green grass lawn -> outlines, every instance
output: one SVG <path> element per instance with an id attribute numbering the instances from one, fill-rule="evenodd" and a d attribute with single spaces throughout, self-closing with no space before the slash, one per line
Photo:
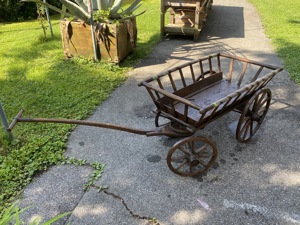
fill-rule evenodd
<path id="1" fill-rule="evenodd" d="M 150 53 L 154 44 L 160 41 L 159 26 L 159 1 L 147 0 L 142 5 L 141 9 L 147 9 L 146 13 L 137 18 L 138 34 L 138 40 L 137 47 L 132 55 L 119 65 L 104 63 L 94 63 L 83 59 L 69 60 L 64 59 L 59 27 L 59 17 L 52 18 L 53 29 L 55 36 L 44 41 L 42 30 L 38 21 L 4 24 L 0 24 L 0 100 L 10 121 L 24 107 L 24 117 L 70 118 L 77 119 L 87 118 L 100 103 L 108 97 L 110 93 L 126 79 L 126 73 L 136 62 Z M 38 171 L 45 170 L 52 165 L 64 161 L 64 152 L 68 135 L 75 126 L 56 124 L 37 124 L 23 123 L 17 125 L 13 132 L 15 139 L 12 143 L 7 139 L 3 128 L 0 129 L 0 216 L 3 209 L 12 203 L 22 190 L 31 180 L 33 175 Z"/>
<path id="2" fill-rule="evenodd" d="M 281 1 L 279 0 L 247 0 L 255 6 L 259 13 L 261 18 L 267 35 L 272 41 L 275 50 L 279 55 L 279 57 L 283 60 L 285 69 L 290 73 L 292 79 L 293 79 L 298 83 L 300 83 L 300 65 L 299 61 L 300 57 L 300 15 L 299 11 L 300 7 L 300 1 L 294 0 Z"/>
<path id="3" fill-rule="evenodd" d="M 148 9 L 146 13 L 137 18 L 138 32 L 138 44 L 135 52 L 119 65 L 96 63 L 81 59 L 65 61 L 64 59 L 59 28 L 59 21 L 58 17 L 52 19 L 55 37 L 43 42 L 43 33 L 39 23 L 34 21 L 6 24 L 0 24 L 0 100 L 10 121 L 18 113 L 21 108 L 25 109 L 24 117 L 47 117 L 81 119 L 87 118 L 100 103 L 108 97 L 110 93 L 126 79 L 126 74 L 137 61 L 147 56 L 151 51 L 153 46 L 160 40 L 159 31 L 160 1 L 154 0 L 145 0 L 142 7 Z M 12 143 L 7 139 L 4 130 L 0 128 L 0 214 L 3 209 L 12 203 L 36 173 L 65 160 L 64 155 L 67 137 L 74 127 L 70 125 L 50 124 L 24 124 L 17 125 L 13 132 L 15 139 Z M 284 5 L 280 0 L 248 0 L 256 6 L 261 16 L 267 35 L 271 38 L 275 49 L 283 60 L 285 68 L 290 72 L 291 76 L 295 81 L 300 82 L 300 15 L 297 11 L 300 7 L 300 2 L 293 0 L 286 1 Z"/>

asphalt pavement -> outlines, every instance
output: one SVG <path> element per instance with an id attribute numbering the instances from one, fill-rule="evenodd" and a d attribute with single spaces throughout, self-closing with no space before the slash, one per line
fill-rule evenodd
<path id="1" fill-rule="evenodd" d="M 28 223 L 38 216 L 44 221 L 60 213 L 72 212 L 55 224 L 122 225 L 158 224 L 163 225 L 247 224 L 251 225 L 274 224 L 283 225 L 300 224 L 300 135 L 300 90 L 289 77 L 287 71 L 282 71 L 267 86 L 272 90 L 273 96 L 269 111 L 260 129 L 249 143 L 241 143 L 236 140 L 235 135 L 236 124 L 239 117 L 236 113 L 230 113 L 213 122 L 197 133 L 210 138 L 216 143 L 219 153 L 215 166 L 202 176 L 194 177 L 182 177 L 171 172 L 167 165 L 166 158 L 168 151 L 178 139 L 170 138 L 163 136 L 149 137 L 113 130 L 83 126 L 78 126 L 69 137 L 66 155 L 80 159 L 84 159 L 90 164 L 96 161 L 106 165 L 101 178 L 85 193 L 84 188 L 94 170 L 91 166 L 80 166 L 68 165 L 54 166 L 41 174 L 24 190 L 21 206 L 32 206 L 24 212 L 22 219 Z M 272 48 L 269 40 L 266 36 L 259 17 L 254 7 L 245 0 L 214 0 L 212 10 L 202 31 L 198 42 L 193 42 L 192 38 L 184 37 L 170 37 L 154 47 L 151 55 L 139 63 L 128 75 L 127 81 L 112 93 L 109 99 L 99 106 L 88 120 L 111 123 L 145 130 L 154 128 L 154 115 L 152 111 L 155 107 L 146 90 L 136 85 L 141 81 L 171 67 L 212 53 L 221 52 L 282 67 L 282 62 Z M 109 188 L 99 192 L 99 187 Z M 156 218 L 152 223 L 148 218 Z"/>

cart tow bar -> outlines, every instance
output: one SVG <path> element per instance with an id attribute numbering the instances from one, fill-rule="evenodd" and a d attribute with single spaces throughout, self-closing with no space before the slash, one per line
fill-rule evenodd
<path id="1" fill-rule="evenodd" d="M 63 119 L 45 118 L 22 118 L 22 113 L 23 115 L 24 110 L 22 109 L 13 120 L 10 125 L 6 129 L 8 133 L 11 133 L 13 129 L 18 122 L 22 122 L 43 123 L 55 123 L 68 124 L 72 124 L 90 126 L 104 128 L 122 131 L 131 133 L 136 134 L 150 136 L 166 135 L 169 136 L 180 136 L 182 135 L 175 134 L 169 130 L 167 126 L 158 127 L 154 130 L 142 130 L 126 127 L 127 126 L 116 125 L 108 123 L 103 123 L 84 120 Z"/>

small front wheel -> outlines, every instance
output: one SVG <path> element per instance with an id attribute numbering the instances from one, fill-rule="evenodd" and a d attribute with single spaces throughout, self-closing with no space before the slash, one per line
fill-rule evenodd
<path id="1" fill-rule="evenodd" d="M 246 142 L 256 133 L 263 121 L 268 111 L 271 101 L 271 90 L 266 88 L 258 91 L 253 95 L 247 103 L 240 117 L 237 128 L 236 133 L 236 137 L 238 141 L 242 142 Z"/>
<path id="2" fill-rule="evenodd" d="M 207 171 L 214 163 L 217 157 L 217 148 L 215 144 L 210 140 L 204 137 L 199 136 L 197 137 L 188 137 L 177 142 L 169 151 L 167 157 L 167 164 L 171 171 L 179 175 L 184 176 L 196 176 L 201 174 Z"/>

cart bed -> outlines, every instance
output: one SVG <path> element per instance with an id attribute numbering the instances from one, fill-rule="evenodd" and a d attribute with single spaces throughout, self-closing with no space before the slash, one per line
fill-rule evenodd
<path id="1" fill-rule="evenodd" d="M 139 84 L 146 87 L 153 101 L 157 107 L 158 112 L 171 120 L 188 127 L 199 128 L 203 127 L 208 123 L 222 115 L 236 108 L 246 101 L 257 91 L 262 88 L 282 69 L 277 67 L 219 53 L 215 55 L 199 59 L 182 65 L 159 74 Z M 225 68 L 228 68 L 228 73 L 224 74 Z"/>
<path id="2" fill-rule="evenodd" d="M 239 89 L 236 83 L 228 82 L 229 81 L 225 79 L 221 79 L 214 82 L 214 83 L 204 87 L 201 87 L 201 82 L 202 80 L 197 83 L 200 87 L 199 89 L 193 92 L 192 92 L 186 96 L 180 96 L 186 99 L 203 109 L 207 108 L 215 102 L 233 93 Z M 199 121 L 201 115 L 197 109 L 190 108 L 187 115 L 189 119 L 193 120 L 193 123 L 196 123 L 196 121 Z M 175 110 L 177 115 L 184 115 L 185 104 L 181 102 L 178 102 L 174 104 Z M 221 77 L 222 73 L 218 73 L 218 75 L 212 75 L 214 76 L 218 76 L 218 78 Z M 186 87 L 187 90 L 191 87 Z M 208 116 L 209 114 L 205 115 Z"/>

